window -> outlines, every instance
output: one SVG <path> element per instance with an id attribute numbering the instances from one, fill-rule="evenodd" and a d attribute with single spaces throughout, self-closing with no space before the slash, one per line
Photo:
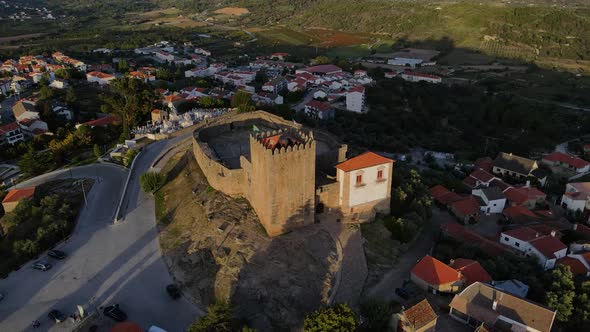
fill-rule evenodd
<path id="1" fill-rule="evenodd" d="M 362 175 L 357 175 L 356 178 L 356 185 L 358 186 L 362 185 Z"/>
<path id="2" fill-rule="evenodd" d="M 519 243 L 515 241 L 515 243 L 516 247 L 520 247 L 520 243 Z"/>
<path id="3" fill-rule="evenodd" d="M 377 175 L 377 181 L 379 181 L 383 180 L 383 170 L 378 170 Z"/>
<path id="4" fill-rule="evenodd" d="M 509 241 L 509 238 L 508 237 L 504 237 L 505 242 L 506 241 Z"/>

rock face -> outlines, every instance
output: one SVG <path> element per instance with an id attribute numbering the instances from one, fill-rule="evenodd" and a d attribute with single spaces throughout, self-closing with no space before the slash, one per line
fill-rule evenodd
<path id="1" fill-rule="evenodd" d="M 170 217 L 167 225 L 161 227 L 161 245 L 172 274 L 188 295 L 203 309 L 216 299 L 223 299 L 231 302 L 237 317 L 244 320 L 260 331 L 282 330 L 301 326 L 305 314 L 327 302 L 337 268 L 337 256 L 336 245 L 328 233 L 315 224 L 275 238 L 269 238 L 253 210 L 245 199 L 229 197 L 209 187 L 193 159 L 185 154 L 174 168 L 178 175 L 163 188 L 166 212 Z"/>

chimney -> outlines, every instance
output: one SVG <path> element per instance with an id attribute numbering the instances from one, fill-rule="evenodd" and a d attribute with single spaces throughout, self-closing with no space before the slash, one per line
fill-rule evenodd
<path id="1" fill-rule="evenodd" d="M 494 310 L 494 312 L 497 308 L 498 301 L 496 300 L 494 300 L 492 304 L 492 310 Z"/>
<path id="2" fill-rule="evenodd" d="M 530 180 L 527 180 L 526 183 L 525 187 L 528 187 L 526 188 L 530 187 Z"/>
<path id="3" fill-rule="evenodd" d="M 554 230 L 552 230 L 550 234 L 553 238 L 554 237 L 556 236 L 556 231 Z"/>
<path id="4" fill-rule="evenodd" d="M 578 224 L 576 223 L 574 224 L 573 225 L 573 229 L 574 231 L 577 230 Z"/>
<path id="5" fill-rule="evenodd" d="M 537 238 L 541 235 L 539 234 L 541 233 L 537 232 L 536 231 L 535 238 Z"/>

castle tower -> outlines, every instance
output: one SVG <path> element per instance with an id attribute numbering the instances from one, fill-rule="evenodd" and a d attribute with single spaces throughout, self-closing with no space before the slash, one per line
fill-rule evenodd
<path id="1" fill-rule="evenodd" d="M 250 136 L 251 170 L 248 179 L 248 197 L 261 222 L 270 236 L 275 236 L 306 225 L 313 223 L 314 219 L 316 142 L 313 138 L 313 134 L 291 129 L 256 134 Z"/>

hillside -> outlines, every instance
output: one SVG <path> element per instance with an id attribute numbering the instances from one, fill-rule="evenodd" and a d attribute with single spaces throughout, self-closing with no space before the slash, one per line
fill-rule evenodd
<path id="1" fill-rule="evenodd" d="M 173 10 L 169 17 L 181 16 L 194 21 L 208 21 L 223 25 L 255 28 L 263 30 L 278 26 L 282 29 L 302 32 L 310 28 L 326 28 L 355 33 L 371 34 L 374 40 L 398 40 L 402 38 L 411 41 L 450 39 L 454 46 L 480 50 L 489 54 L 550 63 L 558 59 L 573 61 L 590 61 L 590 8 L 585 0 L 524 0 L 508 2 L 492 1 L 462 1 L 456 2 L 419 0 L 414 2 L 388 0 L 222 0 L 214 2 L 203 0 L 104 0 L 100 1 L 80 0 L 18 0 L 16 2 L 46 6 L 58 14 L 67 16 L 67 26 L 59 31 L 69 34 L 74 26 L 80 32 L 91 29 L 122 29 L 151 21 L 146 18 L 141 21 L 142 13 L 163 9 Z M 219 10 L 230 6 L 245 8 L 241 15 L 221 14 Z M 43 24 L 23 26 L 19 31 L 30 33 L 37 32 Z M 9 34 L 8 21 L 2 21 L 3 34 Z M 288 38 L 278 38 L 277 43 L 288 43 Z M 180 25 L 176 27 L 196 27 L 196 24 Z M 11 27 L 16 30 L 19 26 L 18 22 Z"/>

